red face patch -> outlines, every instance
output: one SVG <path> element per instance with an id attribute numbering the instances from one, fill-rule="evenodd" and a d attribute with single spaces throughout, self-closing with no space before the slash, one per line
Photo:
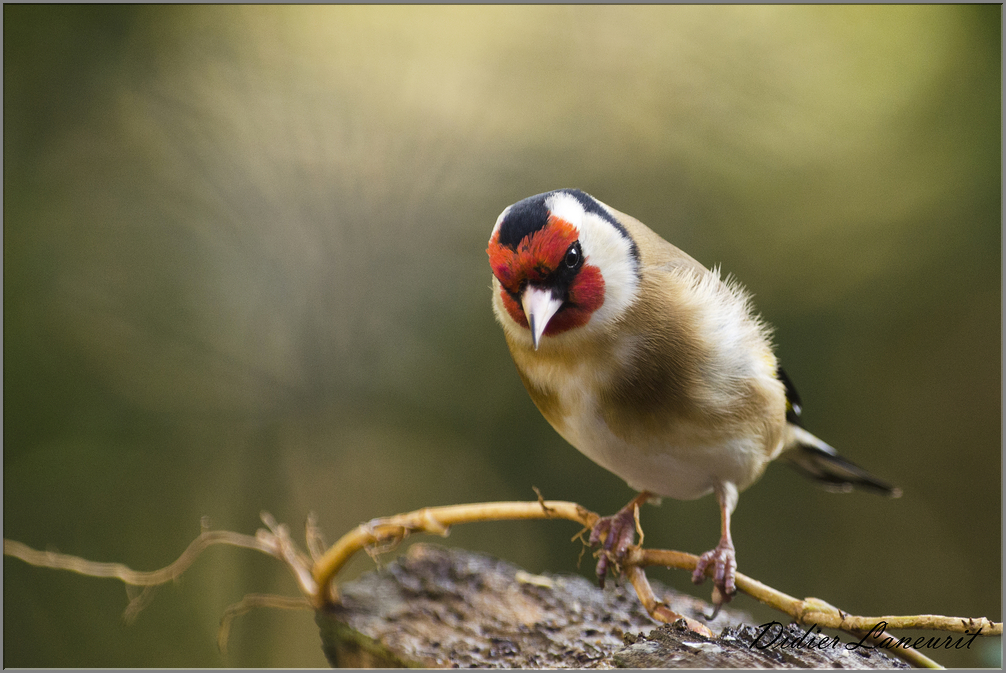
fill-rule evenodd
<path id="1" fill-rule="evenodd" d="M 493 234 L 487 250 L 493 272 L 501 285 L 501 299 L 510 316 L 521 326 L 528 327 L 527 319 L 516 296 L 529 283 L 548 287 L 550 278 L 564 261 L 567 251 L 577 239 L 577 230 L 569 222 L 550 215 L 546 226 L 522 239 L 515 250 L 499 244 L 499 231 Z M 544 335 L 554 335 L 587 323 L 592 313 L 604 303 L 604 281 L 598 268 L 587 263 L 586 259 L 568 286 L 564 304 L 548 323 Z"/>

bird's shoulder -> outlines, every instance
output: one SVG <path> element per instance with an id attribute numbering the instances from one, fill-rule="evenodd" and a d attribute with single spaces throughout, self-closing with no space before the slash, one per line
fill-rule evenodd
<path id="1" fill-rule="evenodd" d="M 670 243 L 645 224 L 633 217 L 609 207 L 615 217 L 634 241 L 639 254 L 641 267 L 644 272 L 648 270 L 657 271 L 670 271 L 676 269 L 686 269 L 696 274 L 711 273 L 703 265 L 679 248 Z"/>
<path id="2" fill-rule="evenodd" d="M 619 409 L 622 417 L 668 418 L 668 411 L 675 415 L 730 417 L 747 420 L 770 408 L 776 408 L 783 395 L 774 375 L 777 364 L 771 345 L 770 330 L 754 310 L 749 294 L 738 282 L 721 279 L 718 271 L 710 270 L 633 217 L 616 211 L 616 215 L 636 243 L 640 257 L 639 294 L 618 325 L 612 343 L 623 346 L 616 349 L 617 374 L 606 389 L 607 406 Z"/>

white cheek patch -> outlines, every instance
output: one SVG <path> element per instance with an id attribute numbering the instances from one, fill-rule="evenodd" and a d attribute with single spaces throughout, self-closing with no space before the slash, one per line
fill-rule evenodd
<path id="1" fill-rule="evenodd" d="M 546 204 L 551 214 L 572 224 L 579 231 L 579 238 L 585 258 L 585 263 L 595 266 L 599 269 L 604 280 L 605 297 L 602 305 L 590 319 L 602 324 L 621 315 L 635 299 L 638 287 L 638 261 L 633 253 L 633 242 L 602 217 L 594 213 L 587 213 L 575 196 L 562 192 L 557 192 L 546 199 Z M 607 206 L 598 201 L 601 206 L 608 210 Z"/>
<path id="2" fill-rule="evenodd" d="M 636 297 L 638 286 L 638 262 L 632 253 L 632 244 L 608 222 L 594 214 L 586 214 L 581 230 L 581 244 L 586 256 L 586 262 L 598 267 L 605 282 L 605 301 L 595 314 L 599 321 L 616 318 L 630 306 Z"/>

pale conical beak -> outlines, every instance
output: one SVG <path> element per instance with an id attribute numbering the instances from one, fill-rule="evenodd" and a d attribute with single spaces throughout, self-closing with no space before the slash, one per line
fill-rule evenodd
<path id="1" fill-rule="evenodd" d="M 528 284 L 521 297 L 522 307 L 527 318 L 531 332 L 534 347 L 536 351 L 542 336 L 550 320 L 563 304 L 562 300 L 554 296 L 551 290 L 541 288 Z"/>

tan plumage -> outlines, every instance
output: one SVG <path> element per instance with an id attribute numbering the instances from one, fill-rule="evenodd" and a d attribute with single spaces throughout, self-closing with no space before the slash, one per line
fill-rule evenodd
<path id="1" fill-rule="evenodd" d="M 528 198 L 503 211 L 494 229 L 488 252 L 494 272 L 492 305 L 523 383 L 543 416 L 569 443 L 642 493 L 690 500 L 715 491 L 721 504 L 723 527 L 720 545 L 705 555 L 694 579 L 700 582 L 705 564 L 715 565 L 715 585 L 723 601 L 733 593 L 734 557 L 728 522 L 739 492 L 757 480 L 770 462 L 785 451 L 811 450 L 826 457 L 807 461 L 803 471 L 813 472 L 835 451 L 798 426 L 798 405 L 789 404 L 766 326 L 753 311 L 748 294 L 737 284 L 725 281 L 635 219 L 575 190 L 561 190 Z M 592 539 L 603 537 L 616 558 L 632 540 L 628 508 L 596 527 Z M 857 483 L 850 473 L 879 490 L 891 488 L 836 456 L 846 470 L 839 479 L 827 466 L 821 469 L 825 481 Z M 602 582 L 606 564 L 604 555 L 598 569 Z"/>

